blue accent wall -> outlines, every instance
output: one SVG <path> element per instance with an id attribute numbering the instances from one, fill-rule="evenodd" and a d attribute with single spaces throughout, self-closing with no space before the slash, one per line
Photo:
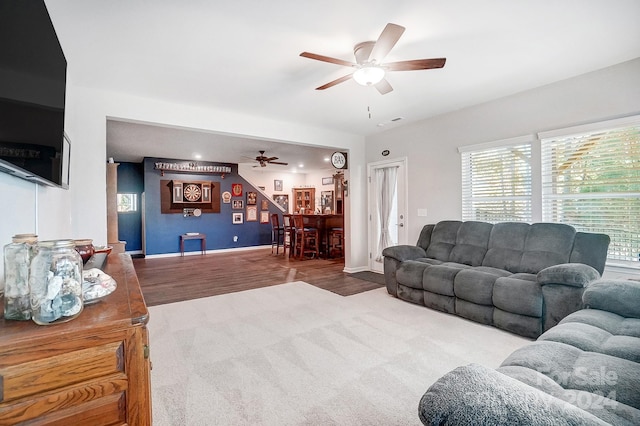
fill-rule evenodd
<path id="1" fill-rule="evenodd" d="M 138 208 L 136 212 L 118 213 L 118 237 L 120 241 L 126 241 L 126 251 L 138 251 L 142 250 L 142 229 L 141 196 L 144 191 L 144 172 L 142 163 L 120 163 L 118 167 L 117 188 L 117 193 L 133 193 L 138 194 Z"/>
<path id="2" fill-rule="evenodd" d="M 189 232 L 206 233 L 207 249 L 211 250 L 266 245 L 271 244 L 271 223 L 260 224 L 261 201 L 267 199 L 269 208 L 269 214 L 278 213 L 282 224 L 281 210 L 258 190 L 238 175 L 237 164 L 198 162 L 199 165 L 221 165 L 231 167 L 232 171 L 223 178 L 220 174 L 172 173 L 165 171 L 164 177 L 154 168 L 155 162 L 180 162 L 193 160 L 145 158 L 144 163 L 145 216 L 146 236 L 146 255 L 180 253 L 180 235 Z M 245 205 L 243 210 L 232 210 L 232 204 L 220 202 L 220 213 L 204 213 L 199 217 L 185 217 L 181 214 L 161 214 L 161 180 L 173 180 L 173 179 L 185 181 L 191 180 L 212 181 L 220 186 L 220 195 L 226 191 L 231 192 L 232 184 L 239 183 L 244 187 L 242 197 L 233 197 L 232 199 L 243 199 Z M 257 192 L 258 221 L 246 222 L 246 191 Z M 186 240 L 185 251 L 200 251 L 200 240 Z M 244 212 L 244 224 L 232 224 L 232 212 Z M 234 236 L 238 236 L 238 242 L 233 241 Z"/>

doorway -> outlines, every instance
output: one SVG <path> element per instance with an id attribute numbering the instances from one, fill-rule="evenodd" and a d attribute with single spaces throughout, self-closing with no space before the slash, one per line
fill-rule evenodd
<path id="1" fill-rule="evenodd" d="M 401 244 L 407 244 L 407 228 L 406 158 L 377 162 L 368 164 L 369 234 L 369 265 L 371 272 L 384 273 L 382 251 L 386 247 Z"/>

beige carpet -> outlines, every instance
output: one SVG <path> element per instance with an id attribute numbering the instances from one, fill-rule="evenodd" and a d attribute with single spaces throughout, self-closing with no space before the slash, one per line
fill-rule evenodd
<path id="1" fill-rule="evenodd" d="M 344 298 L 301 281 L 247 291 L 151 307 L 149 328 L 151 342 L 153 413 L 155 426 L 174 425 L 419 425 L 417 409 L 420 397 L 437 378 L 455 367 L 473 362 L 496 368 L 511 351 L 526 344 L 529 340 L 489 327 L 392 298 L 384 287 Z"/>

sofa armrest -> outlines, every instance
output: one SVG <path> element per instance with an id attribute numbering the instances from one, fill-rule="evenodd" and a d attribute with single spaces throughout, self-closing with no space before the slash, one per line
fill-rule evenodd
<path id="1" fill-rule="evenodd" d="M 583 297 L 583 302 L 586 307 L 612 312 L 627 318 L 640 318 L 640 282 L 632 280 L 614 279 L 600 279 L 590 284 L 584 292 Z"/>
<path id="2" fill-rule="evenodd" d="M 419 417 L 423 424 L 430 425 L 493 424 L 560 425 L 603 425 L 608 424 L 590 413 L 542 391 L 492 369 L 476 364 L 472 364 L 456 369 L 446 374 L 430 387 L 420 400 L 419 407 Z"/>
<path id="3" fill-rule="evenodd" d="M 584 288 L 591 282 L 600 279 L 600 273 L 594 268 L 588 265 L 579 263 L 566 263 L 548 267 L 537 273 L 537 282 L 543 285 L 552 284 L 565 285 L 575 287 Z"/>
<path id="4" fill-rule="evenodd" d="M 382 255 L 386 257 L 390 257 L 400 262 L 408 260 L 413 260 L 426 257 L 426 253 L 424 249 L 420 247 L 416 246 L 408 245 L 398 245 L 396 246 L 388 247 L 383 250 Z"/>

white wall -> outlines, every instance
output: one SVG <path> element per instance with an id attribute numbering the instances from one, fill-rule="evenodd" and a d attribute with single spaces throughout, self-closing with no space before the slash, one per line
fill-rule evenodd
<path id="1" fill-rule="evenodd" d="M 640 58 L 625 63 L 469 108 L 384 132 L 367 138 L 366 145 L 366 163 L 408 156 L 409 204 L 408 221 L 410 238 L 417 240 L 422 225 L 446 219 L 461 219 L 461 162 L 457 147 L 476 144 L 536 133 L 542 131 L 640 113 Z M 417 217 L 417 210 L 427 208 L 428 217 Z M 382 157 L 381 152 L 386 149 L 391 151 L 389 157 Z"/>
<path id="2" fill-rule="evenodd" d="M 66 124 L 65 129 L 71 141 L 70 190 L 65 190 L 39 186 L 11 176 L 0 173 L 0 195 L 12 201 L 3 203 L 0 210 L 3 219 L 0 223 L 0 238 L 3 244 L 7 244 L 15 233 L 37 232 L 42 239 L 63 238 L 92 238 L 95 244 L 106 244 L 106 119 L 111 118 L 160 124 L 272 139 L 280 141 L 346 149 L 357 154 L 349 164 L 362 169 L 364 162 L 364 137 L 290 123 L 286 123 L 222 110 L 215 110 L 175 104 L 118 93 L 101 91 L 74 86 L 70 79 L 67 89 Z M 366 264 L 366 244 L 357 238 L 347 246 L 351 248 L 346 257 L 345 268 L 359 268 Z M 362 192 L 351 198 L 353 219 L 349 221 L 358 224 L 366 217 L 366 194 Z M 363 173 L 358 179 L 363 184 L 365 178 Z"/>

